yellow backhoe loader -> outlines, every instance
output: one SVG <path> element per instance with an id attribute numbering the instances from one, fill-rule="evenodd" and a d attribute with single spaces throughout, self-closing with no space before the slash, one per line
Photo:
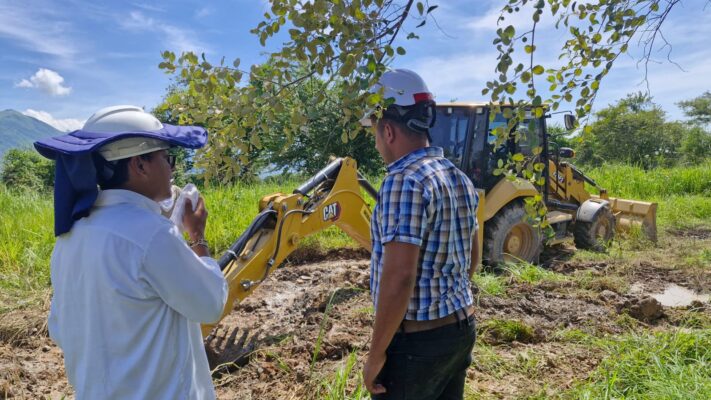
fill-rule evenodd
<path id="1" fill-rule="evenodd" d="M 547 218 L 556 234 L 547 244 L 555 244 L 571 236 L 579 248 L 601 249 L 614 237 L 615 229 L 637 225 L 652 239 L 656 239 L 656 204 L 608 197 L 607 192 L 571 164 L 559 159 L 573 156 L 572 150 L 564 148 L 551 150 L 546 127 L 546 116 L 522 122 L 519 130 L 523 131 L 535 125 L 535 132 L 527 132 L 518 140 L 511 139 L 495 150 L 492 138 L 495 127 L 508 123 L 502 114 L 490 116 L 491 108 L 486 104 L 453 103 L 438 105 L 436 123 L 431 132 L 433 145 L 442 147 L 447 157 L 471 178 L 479 192 L 480 200 L 477 218 L 483 233 L 478 244 L 485 263 L 492 265 L 522 260 L 535 263 L 545 242 L 540 230 L 528 222 L 524 203 L 527 198 L 541 196 L 548 210 Z M 218 262 L 229 284 L 229 295 L 222 318 L 232 310 L 235 304 L 251 294 L 287 256 L 297 248 L 301 239 L 335 225 L 352 237 L 361 246 L 370 250 L 370 210 L 362 191 L 377 199 L 377 190 L 358 173 L 356 162 L 348 157 L 334 161 L 290 194 L 279 193 L 266 196 L 260 201 L 258 214 L 246 230 L 230 247 Z M 517 153 L 533 156 L 533 149 L 540 146 L 544 150 L 535 156 L 549 168 L 544 170 L 544 185 L 537 187 L 525 180 L 512 181 L 493 174 L 500 158 Z M 586 183 L 596 188 L 600 194 L 592 195 L 585 188 Z M 203 335 L 207 336 L 215 325 L 203 325 Z M 566 126 L 573 126 L 572 116 L 566 116 Z"/>

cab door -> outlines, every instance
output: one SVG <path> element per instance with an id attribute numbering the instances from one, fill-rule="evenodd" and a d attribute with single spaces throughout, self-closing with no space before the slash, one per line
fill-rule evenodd
<path id="1" fill-rule="evenodd" d="M 483 142 L 477 144 L 478 131 L 484 131 L 485 114 L 483 108 L 463 105 L 438 105 L 435 124 L 430 131 L 432 141 L 431 145 L 443 148 L 444 156 L 471 178 L 476 187 L 481 187 L 482 169 L 484 159 L 482 157 Z"/>

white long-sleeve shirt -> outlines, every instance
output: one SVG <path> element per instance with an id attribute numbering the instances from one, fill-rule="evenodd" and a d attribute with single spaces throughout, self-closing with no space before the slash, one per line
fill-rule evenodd
<path id="1" fill-rule="evenodd" d="M 50 336 L 63 349 L 67 376 L 75 390 L 77 399 L 211 399 L 215 397 L 199 324 L 218 320 L 227 298 L 227 284 L 215 260 L 207 257 L 200 258 L 190 250 L 175 225 L 162 215 L 157 203 L 135 192 L 124 190 L 102 190 L 89 216 L 76 222 L 71 231 L 58 237 L 51 260 L 51 279 L 54 290 L 48 324 Z"/>

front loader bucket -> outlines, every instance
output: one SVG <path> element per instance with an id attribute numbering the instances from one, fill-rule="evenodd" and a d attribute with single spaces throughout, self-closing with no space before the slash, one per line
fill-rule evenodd
<path id="1" fill-rule="evenodd" d="M 653 203 L 640 201 L 614 198 L 608 198 L 613 213 L 616 219 L 616 225 L 618 230 L 629 231 L 633 226 L 637 226 L 641 228 L 643 233 L 653 242 L 657 242 L 657 230 L 656 221 L 657 203 Z"/>

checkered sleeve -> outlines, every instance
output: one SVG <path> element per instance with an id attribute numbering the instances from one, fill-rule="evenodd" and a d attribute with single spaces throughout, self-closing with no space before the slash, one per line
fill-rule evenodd
<path id="1" fill-rule="evenodd" d="M 396 242 L 408 243 L 421 246 L 427 222 L 427 207 L 429 203 L 430 197 L 424 189 L 423 185 L 412 177 L 401 174 L 388 175 L 383 182 L 379 198 L 382 213 L 381 217 L 382 225 L 381 243 Z"/>

